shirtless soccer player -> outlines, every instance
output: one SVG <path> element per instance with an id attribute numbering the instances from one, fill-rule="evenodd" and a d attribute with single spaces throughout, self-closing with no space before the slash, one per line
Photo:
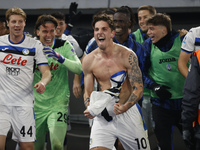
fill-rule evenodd
<path id="1" fill-rule="evenodd" d="M 143 121 L 140 108 L 137 102 L 142 97 L 143 89 L 142 75 L 138 65 L 138 60 L 136 54 L 131 50 L 119 44 L 113 43 L 113 38 L 115 34 L 113 22 L 107 15 L 98 15 L 94 16 L 92 25 L 94 30 L 94 36 L 99 47 L 83 58 L 82 68 L 83 66 L 85 89 L 84 98 L 84 102 L 87 108 L 84 112 L 85 116 L 90 119 L 94 118 L 94 122 L 91 130 L 90 141 L 90 149 L 95 150 L 107 150 L 112 149 L 117 137 L 120 141 L 125 149 L 136 149 L 145 150 L 150 149 L 146 128 Z M 94 77 L 96 79 L 100 87 L 99 91 L 93 91 Z"/>

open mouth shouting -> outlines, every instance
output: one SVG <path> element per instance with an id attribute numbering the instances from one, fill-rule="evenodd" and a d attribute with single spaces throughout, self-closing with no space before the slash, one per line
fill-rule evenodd
<path id="1" fill-rule="evenodd" d="M 115 30 L 116 34 L 117 33 L 122 31 L 122 28 L 116 27 Z"/>

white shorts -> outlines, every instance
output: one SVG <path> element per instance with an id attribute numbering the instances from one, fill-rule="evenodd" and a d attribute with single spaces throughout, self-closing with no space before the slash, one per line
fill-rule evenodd
<path id="1" fill-rule="evenodd" d="M 104 117 L 100 116 L 96 116 L 94 119 L 93 125 L 91 130 L 90 141 L 90 149 L 96 147 L 105 147 L 111 149 L 112 149 L 115 142 L 117 138 L 119 139 L 125 149 L 128 150 L 138 149 L 143 150 L 150 150 L 150 148 L 147 131 L 146 127 L 142 118 L 141 111 L 141 110 L 138 104 L 132 106 L 127 112 L 114 116 L 112 121 L 109 122 L 104 119 Z"/>
<path id="2" fill-rule="evenodd" d="M 16 141 L 17 142 L 34 142 L 35 140 L 35 124 L 34 111 L 33 107 L 17 106 L 10 106 L 0 105 L 0 135 L 5 135 L 6 137 L 8 132 L 12 127 L 13 132 L 12 139 Z"/>

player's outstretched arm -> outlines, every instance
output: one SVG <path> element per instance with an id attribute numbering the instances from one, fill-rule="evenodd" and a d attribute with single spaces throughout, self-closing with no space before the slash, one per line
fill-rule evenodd
<path id="1" fill-rule="evenodd" d="M 85 107 L 86 105 L 86 109 L 89 106 L 90 102 L 90 96 L 93 90 L 94 84 L 94 77 L 92 71 L 91 67 L 92 68 L 91 64 L 92 66 L 92 59 L 90 58 L 93 58 L 87 55 L 84 60 L 83 59 L 82 65 L 84 76 L 84 96 L 83 96 Z M 84 112 L 85 117 L 89 118 L 90 119 L 94 118 L 94 115 L 93 117 L 87 109 Z"/>
<path id="2" fill-rule="evenodd" d="M 67 67 L 70 71 L 76 74 L 81 74 L 82 72 L 82 66 L 80 61 L 76 55 L 74 51 L 74 48 L 73 50 L 71 45 L 70 54 L 68 54 L 68 58 L 66 58 L 57 52 L 55 51 L 50 47 L 46 45 L 42 45 L 44 46 L 43 51 L 47 57 L 50 57 Z M 68 44 L 66 41 L 66 45 L 70 45 L 69 46 L 72 44 Z"/>
<path id="3" fill-rule="evenodd" d="M 47 65 L 42 65 L 37 67 L 39 68 L 39 69 L 42 75 L 42 79 L 40 81 L 34 85 L 34 88 L 36 88 L 36 92 L 39 92 L 37 93 L 42 94 L 45 90 L 45 86 L 50 82 L 51 78 L 51 73 L 49 69 L 49 66 Z"/>

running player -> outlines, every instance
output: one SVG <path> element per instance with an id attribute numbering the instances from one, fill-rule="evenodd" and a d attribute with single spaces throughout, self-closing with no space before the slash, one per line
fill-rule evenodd
<path id="1" fill-rule="evenodd" d="M 111 106 L 107 113 L 104 111 L 107 116 L 109 116 L 108 112 L 112 113 L 113 117 L 106 117 L 106 115 L 100 114 L 96 116 L 92 116 L 93 113 L 86 109 L 84 112 L 85 116 L 91 119 L 94 118 L 94 122 L 92 126 L 90 140 L 90 149 L 96 150 L 103 149 L 112 149 L 116 139 L 118 137 L 122 144 L 125 149 L 150 149 L 147 135 L 147 131 L 144 126 L 141 116 L 139 107 L 137 102 L 142 96 L 143 86 L 142 79 L 142 75 L 138 65 L 137 57 L 133 51 L 123 46 L 114 43 L 113 40 L 115 34 L 113 21 L 106 15 L 98 15 L 94 16 L 92 25 L 93 25 L 95 41 L 96 40 L 99 47 L 86 56 L 83 60 L 84 84 L 85 85 L 84 102 L 86 107 L 90 106 L 93 107 L 92 103 L 99 99 L 97 98 L 91 99 L 90 97 L 93 90 L 94 82 L 94 78 L 96 78 L 99 85 L 100 94 L 104 94 L 109 93 L 117 98 L 120 91 L 119 101 Z M 122 72 L 127 73 L 126 79 L 123 81 L 123 85 L 114 83 L 112 89 L 110 80 L 112 75 L 112 79 L 118 81 L 113 77 L 118 74 L 122 74 Z M 107 89 L 111 89 L 106 92 L 102 92 Z M 117 90 L 117 93 L 113 92 Z"/>
<path id="2" fill-rule="evenodd" d="M 0 70 L 1 68 L 0 75 L 0 115 L 0 149 L 4 150 L 6 138 L 8 132 L 11 126 L 13 130 L 13 134 L 12 138 L 16 141 L 20 143 L 20 148 L 23 150 L 34 150 L 35 132 L 35 124 L 33 107 L 34 103 L 33 86 L 32 87 L 34 72 L 34 67 L 36 63 L 38 67 L 38 73 L 40 70 L 41 74 L 38 80 L 34 85 L 35 91 L 38 95 L 42 94 L 45 90 L 45 86 L 47 85 L 51 78 L 51 74 L 49 70 L 48 62 L 43 52 L 43 48 L 42 43 L 27 36 L 23 33 L 26 19 L 26 15 L 24 11 L 20 8 L 11 8 L 6 11 L 6 17 L 7 25 L 9 28 L 9 34 L 0 37 Z"/>
<path id="3" fill-rule="evenodd" d="M 35 103 L 34 108 L 35 108 L 36 128 L 36 137 L 37 141 L 35 143 L 35 149 L 39 150 L 43 150 L 45 142 L 46 132 L 50 131 L 49 132 L 50 136 L 51 148 L 58 150 L 63 150 L 64 142 L 65 137 L 67 129 L 67 120 L 69 99 L 70 95 L 68 79 L 68 70 L 74 73 L 79 74 L 82 72 L 82 68 L 81 63 L 77 56 L 73 47 L 69 41 L 65 41 L 60 39 L 55 39 L 56 28 L 57 26 L 57 22 L 56 18 L 50 15 L 42 15 L 38 17 L 35 26 L 35 31 L 39 40 L 40 40 L 42 44 L 49 45 L 45 46 L 44 53 L 46 54 L 50 68 L 52 76 L 52 80 L 46 88 L 47 90 L 41 95 L 37 94 L 34 90 L 35 99 Z M 34 83 L 38 81 L 41 75 L 36 68 L 34 79 Z"/>

